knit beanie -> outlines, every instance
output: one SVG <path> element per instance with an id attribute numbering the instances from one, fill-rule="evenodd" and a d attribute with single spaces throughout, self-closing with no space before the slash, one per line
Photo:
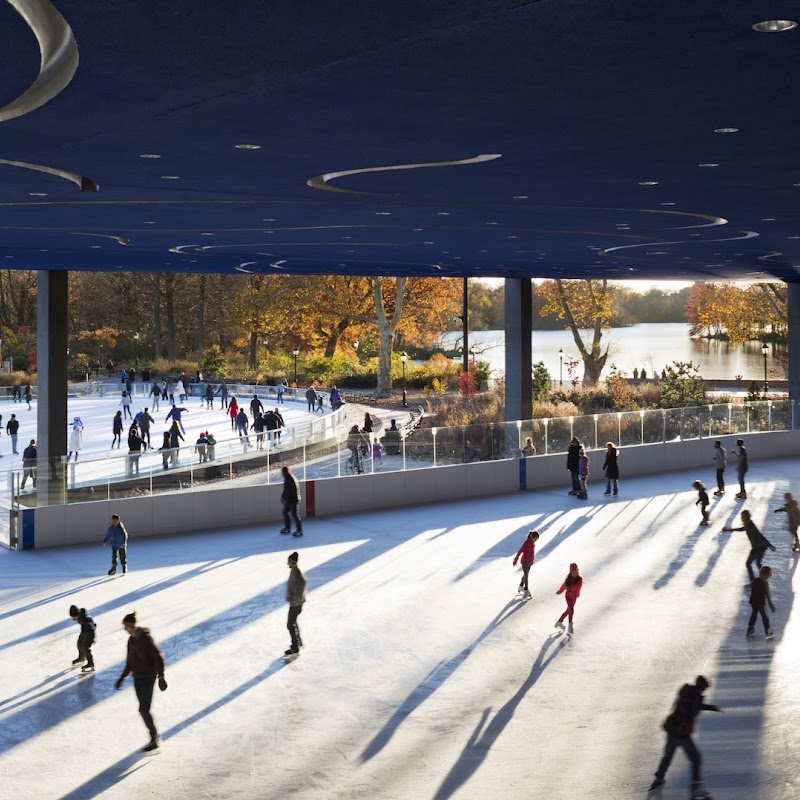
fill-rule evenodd
<path id="1" fill-rule="evenodd" d="M 571 563 L 570 566 L 570 571 L 577 571 L 578 569 L 578 565 L 575 563 Z"/>
<path id="2" fill-rule="evenodd" d="M 79 615 L 79 610 L 77 606 L 75 605 L 71 605 L 69 611 L 70 617 L 75 618 Z"/>
<path id="3" fill-rule="evenodd" d="M 288 556 L 288 561 L 294 564 L 298 564 L 299 556 L 297 552 L 294 552 Z"/>

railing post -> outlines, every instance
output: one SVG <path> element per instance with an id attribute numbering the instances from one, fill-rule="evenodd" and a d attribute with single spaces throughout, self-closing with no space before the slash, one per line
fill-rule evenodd
<path id="1" fill-rule="evenodd" d="M 598 448 L 598 426 L 599 414 L 593 414 L 594 428 L 594 439 L 595 443 L 594 447 L 596 451 Z"/>
<path id="2" fill-rule="evenodd" d="M 406 469 L 406 440 L 405 431 L 401 429 L 401 443 L 402 449 L 403 471 L 407 470 Z"/>
<path id="3" fill-rule="evenodd" d="M 790 418 L 791 430 L 795 430 L 795 422 L 794 424 L 795 416 L 795 399 L 791 399 L 791 414 Z"/>
<path id="4" fill-rule="evenodd" d="M 662 443 L 666 445 L 666 410 L 661 408 L 662 416 Z"/>
<path id="5" fill-rule="evenodd" d="M 548 453 L 548 431 L 549 419 L 546 418 L 542 420 L 544 427 L 545 451 L 545 455 L 549 454 Z"/>
<path id="6" fill-rule="evenodd" d="M 433 466 L 436 467 L 437 465 L 436 442 L 437 427 L 432 427 L 433 445 Z"/>

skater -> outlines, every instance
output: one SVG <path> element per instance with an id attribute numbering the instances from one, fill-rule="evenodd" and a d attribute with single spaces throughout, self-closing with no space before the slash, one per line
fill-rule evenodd
<path id="1" fill-rule="evenodd" d="M 713 459 L 716 471 L 717 489 L 714 493 L 715 496 L 720 496 L 725 494 L 724 472 L 727 465 L 727 450 L 722 446 L 721 441 L 717 440 L 714 444 L 714 455 Z"/>
<path id="2" fill-rule="evenodd" d="M 16 418 L 16 414 L 12 414 L 6 426 L 6 433 L 11 437 L 12 449 L 13 454 L 18 454 L 17 445 L 19 422 Z"/>
<path id="3" fill-rule="evenodd" d="M 169 436 L 170 459 L 172 466 L 178 466 L 178 461 L 180 442 L 185 440 L 179 429 L 178 422 L 174 420 L 168 432 Z"/>
<path id="4" fill-rule="evenodd" d="M 22 392 L 19 383 L 15 381 L 12 390 L 12 398 L 14 403 L 22 402 Z"/>
<path id="5" fill-rule="evenodd" d="M 768 585 L 768 581 L 772 574 L 772 569 L 766 565 L 761 567 L 758 577 L 754 578 L 750 587 L 750 597 L 749 602 L 752 609 L 748 624 L 746 635 L 750 636 L 754 633 L 756 618 L 760 614 L 764 627 L 766 639 L 773 639 L 773 632 L 770 626 L 770 622 L 766 612 L 766 603 L 768 603 L 773 613 L 775 613 L 775 607 L 771 599 Z"/>
<path id="6" fill-rule="evenodd" d="M 162 394 L 160 385 L 159 385 L 158 381 L 154 381 L 151 388 L 149 395 L 153 397 L 153 411 L 156 412 L 159 410 L 159 402 Z"/>
<path id="7" fill-rule="evenodd" d="M 581 487 L 579 476 L 579 454 L 581 447 L 579 437 L 573 437 L 568 447 L 567 462 L 567 470 L 571 473 L 572 487 L 569 495 L 579 495 Z"/>
<path id="8" fill-rule="evenodd" d="M 32 477 L 33 487 L 36 488 L 37 484 L 37 471 L 36 469 L 38 457 L 38 452 L 35 439 L 31 439 L 29 446 L 24 449 L 22 458 L 23 468 L 23 477 L 21 482 L 20 489 L 24 489 L 27 481 L 28 477 Z"/>
<path id="9" fill-rule="evenodd" d="M 253 398 L 250 403 L 251 416 L 255 416 L 256 412 L 264 413 L 264 407 L 257 395 L 254 392 Z"/>
<path id="10" fill-rule="evenodd" d="M 382 455 L 383 449 L 378 438 L 375 436 L 372 446 L 372 451 L 373 465 L 376 461 L 380 467 L 382 465 Z"/>
<path id="11" fill-rule="evenodd" d="M 236 431 L 241 439 L 247 437 L 249 426 L 249 421 L 246 413 L 243 408 L 240 408 L 235 419 L 236 427 Z"/>
<path id="12" fill-rule="evenodd" d="M 164 431 L 163 436 L 162 445 L 159 449 L 162 456 L 162 466 L 165 471 L 168 467 L 171 454 L 171 441 L 170 443 L 171 436 L 169 431 Z"/>
<path id="13" fill-rule="evenodd" d="M 742 439 L 738 439 L 734 451 L 737 457 L 736 470 L 740 490 L 736 497 L 739 499 L 747 499 L 745 483 L 745 476 L 749 468 L 748 455 Z"/>
<path id="14" fill-rule="evenodd" d="M 215 394 L 211 383 L 206 383 L 205 394 L 206 405 L 208 410 L 213 410 L 214 398 Z"/>
<path id="15" fill-rule="evenodd" d="M 253 422 L 252 427 L 256 434 L 256 446 L 257 450 L 263 449 L 264 436 L 265 422 L 264 417 L 260 412 L 256 412 Z"/>
<path id="16" fill-rule="evenodd" d="M 307 400 L 308 408 L 308 413 L 315 413 L 316 407 L 317 395 L 315 389 L 312 387 L 310 385 L 305 394 Z"/>
<path id="17" fill-rule="evenodd" d="M 606 447 L 606 457 L 603 466 L 606 475 L 607 483 L 605 495 L 610 495 L 612 492 L 612 483 L 613 485 L 613 496 L 618 496 L 618 481 L 619 477 L 618 458 L 618 451 L 612 442 L 607 442 Z"/>
<path id="18" fill-rule="evenodd" d="M 754 560 L 759 568 L 761 567 L 763 558 L 767 549 L 774 551 L 776 549 L 763 535 L 752 521 L 751 515 L 749 511 L 743 510 L 740 515 L 743 523 L 743 527 L 724 527 L 723 531 L 745 531 L 751 544 L 751 550 L 746 561 L 746 565 L 751 581 L 755 578 L 751 565 Z"/>
<path id="19" fill-rule="evenodd" d="M 28 406 L 28 410 L 31 410 L 32 394 L 32 390 L 31 383 L 27 382 L 24 387 L 24 398 Z"/>
<path id="20" fill-rule="evenodd" d="M 127 475 L 140 474 L 139 462 L 144 441 L 139 434 L 139 429 L 135 422 L 130 427 L 127 441 L 129 450 L 128 454 Z"/>
<path id="21" fill-rule="evenodd" d="M 207 439 L 207 460 L 211 461 L 215 460 L 215 447 L 217 442 L 213 434 L 209 432 L 204 432 Z"/>
<path id="22" fill-rule="evenodd" d="M 230 401 L 227 412 L 231 422 L 231 430 L 235 432 L 235 424 L 239 409 L 237 400 L 235 396 L 230 397 Z"/>
<path id="23" fill-rule="evenodd" d="M 796 553 L 800 552 L 800 542 L 797 531 L 800 524 L 800 508 L 791 493 L 785 493 L 784 496 L 785 503 L 783 507 L 775 509 L 775 513 L 782 512 L 786 512 L 790 533 L 792 536 L 792 552 Z"/>
<path id="24" fill-rule="evenodd" d="M 146 446 L 152 449 L 150 437 L 150 428 L 151 424 L 154 424 L 154 418 L 149 414 L 149 410 L 146 406 L 143 411 L 137 415 L 140 433 L 143 443 L 146 439 Z"/>
<path id="25" fill-rule="evenodd" d="M 81 417 L 74 417 L 70 436 L 69 447 L 67 462 L 69 462 L 74 451 L 75 456 L 75 460 L 77 463 L 79 451 L 82 447 L 83 433 L 84 426 L 80 418 Z"/>
<path id="26" fill-rule="evenodd" d="M 173 381 L 164 381 L 164 387 L 162 390 L 162 396 L 168 399 L 171 406 L 175 406 L 175 400 L 174 395 L 175 387 Z"/>
<path id="27" fill-rule="evenodd" d="M 111 518 L 111 524 L 107 531 L 103 543 L 104 549 L 108 542 L 112 548 L 112 562 L 111 569 L 107 572 L 110 576 L 116 574 L 117 564 L 117 558 L 119 557 L 123 574 L 127 573 L 127 548 L 128 534 L 119 516 L 115 514 Z"/>
<path id="28" fill-rule="evenodd" d="M 229 394 L 228 387 L 224 378 L 221 383 L 220 387 L 217 393 L 220 395 L 221 402 L 221 406 L 223 410 L 227 410 L 229 405 Z"/>
<path id="29" fill-rule="evenodd" d="M 701 710 L 721 712 L 718 706 L 703 703 L 703 692 L 711 685 L 704 676 L 698 676 L 694 685 L 686 684 L 679 690 L 678 697 L 674 711 L 668 716 L 663 726 L 667 734 L 667 740 L 662 758 L 655 774 L 655 779 L 650 787 L 651 791 L 659 788 L 665 784 L 665 775 L 676 749 L 683 748 L 692 765 L 691 800 L 710 800 L 711 795 L 701 787 L 701 756 L 691 736 L 694 728 L 694 720 Z"/>
<path id="30" fill-rule="evenodd" d="M 150 752 L 159 748 L 161 741 L 150 711 L 155 683 L 157 678 L 160 691 L 165 691 L 168 687 L 164 676 L 165 664 L 163 656 L 151 636 L 149 629 L 137 626 L 135 611 L 123 617 L 123 627 L 129 635 L 126 664 L 123 672 L 114 686 L 117 690 L 121 689 L 125 679 L 129 674 L 133 674 L 134 686 L 139 704 L 139 712 L 150 734 L 150 742 L 142 748 L 142 752 Z"/>
<path id="31" fill-rule="evenodd" d="M 518 589 L 518 593 L 522 593 L 525 598 L 530 598 L 531 594 L 529 590 L 528 579 L 530 569 L 534 562 L 535 558 L 535 545 L 540 537 L 539 531 L 534 530 L 530 530 L 525 541 L 518 551 L 513 561 L 515 567 L 519 559 L 522 567 L 522 577 Z"/>
<path id="32" fill-rule="evenodd" d="M 185 407 L 173 406 L 165 417 L 165 424 L 171 418 L 177 423 L 180 429 L 181 433 L 186 434 L 181 417 L 183 413 L 191 413 Z"/>
<path id="33" fill-rule="evenodd" d="M 115 442 L 118 450 L 121 443 L 121 437 L 123 430 L 123 424 L 122 413 L 121 411 L 117 411 L 113 420 L 112 425 L 113 436 L 111 449 L 114 449 Z"/>
<path id="34" fill-rule="evenodd" d="M 276 445 L 280 445 L 281 435 L 281 428 L 285 427 L 285 421 L 283 417 L 278 408 L 275 408 L 273 412 L 276 420 L 276 426 L 275 433 Z"/>
<path id="35" fill-rule="evenodd" d="M 337 387 L 333 385 L 330 392 L 330 404 L 333 411 L 338 410 L 344 403 L 343 399 Z"/>
<path id="36" fill-rule="evenodd" d="M 130 396 L 127 391 L 128 390 L 123 390 L 121 394 L 121 399 L 120 404 L 123 410 L 123 418 L 127 419 L 128 418 L 132 419 L 133 417 L 131 410 L 131 400 Z"/>
<path id="37" fill-rule="evenodd" d="M 286 389 L 286 385 L 284 381 L 281 381 L 278 385 L 276 390 L 277 394 L 277 402 L 280 404 L 284 404 L 283 396 Z"/>
<path id="38" fill-rule="evenodd" d="M 564 631 L 563 620 L 568 616 L 568 632 L 571 636 L 574 632 L 573 625 L 574 606 L 581 592 L 583 580 L 576 563 L 572 563 L 569 568 L 569 572 L 561 586 L 555 594 L 565 593 L 567 607 L 554 626 Z"/>
<path id="39" fill-rule="evenodd" d="M 578 471 L 580 483 L 580 491 L 577 496 L 580 499 L 587 499 L 588 495 L 587 490 L 587 482 L 589 474 L 589 461 L 584 448 L 580 447 L 579 452 L 578 467 Z"/>
<path id="40" fill-rule="evenodd" d="M 287 625 L 291 639 L 291 645 L 285 652 L 285 656 L 295 655 L 303 645 L 297 621 L 306 598 L 306 580 L 297 565 L 299 557 L 297 551 L 288 556 L 287 564 L 290 570 L 290 574 L 287 584 L 287 599 L 289 606 Z M 289 468 L 284 467 L 284 472 Z"/>
<path id="41" fill-rule="evenodd" d="M 299 482 L 293 474 L 288 466 L 284 466 L 281 471 L 284 479 L 283 489 L 281 499 L 283 506 L 283 514 L 284 526 L 281 530 L 281 534 L 289 534 L 291 530 L 290 517 L 295 520 L 295 530 L 292 536 L 299 537 L 303 535 L 302 524 L 297 512 L 297 507 L 301 499 Z"/>
<path id="42" fill-rule="evenodd" d="M 702 520 L 701 520 L 700 524 L 705 526 L 709 524 L 709 515 L 707 509 L 709 503 L 709 499 L 705 485 L 699 480 L 695 480 L 692 485 L 698 492 L 698 499 L 695 504 L 696 505 L 701 507 Z"/>
<path id="43" fill-rule="evenodd" d="M 531 437 L 527 437 L 524 445 L 521 452 L 523 457 L 530 457 L 536 455 L 536 449 Z"/>
<path id="44" fill-rule="evenodd" d="M 201 431 L 195 444 L 195 451 L 197 452 L 199 459 L 199 463 L 204 463 L 207 459 L 207 449 L 208 441 L 204 433 Z"/>
<path id="45" fill-rule="evenodd" d="M 82 668 L 82 672 L 87 673 L 95 671 L 94 662 L 91 651 L 91 647 L 95 638 L 96 625 L 92 618 L 88 615 L 85 608 L 78 609 L 76 605 L 71 605 L 69 611 L 70 616 L 74 621 L 80 625 L 81 630 L 77 641 L 78 657 L 71 662 L 74 667 L 86 661 Z"/>

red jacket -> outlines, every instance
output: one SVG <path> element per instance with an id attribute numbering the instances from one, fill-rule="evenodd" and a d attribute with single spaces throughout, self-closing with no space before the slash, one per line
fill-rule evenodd
<path id="1" fill-rule="evenodd" d="M 228 410 L 228 414 L 232 419 L 235 418 L 239 410 L 237 400 L 236 402 L 235 398 L 230 402 Z"/>
<path id="2" fill-rule="evenodd" d="M 575 582 L 568 586 L 567 587 L 566 579 L 557 592 L 558 595 L 566 591 L 566 595 L 567 599 L 575 600 L 580 596 L 583 580 L 582 576 L 574 579 Z"/>
<path id="3" fill-rule="evenodd" d="M 515 566 L 521 555 L 521 564 L 531 565 L 534 563 L 535 555 L 535 543 L 529 538 L 527 538 L 519 550 L 513 562 Z"/>

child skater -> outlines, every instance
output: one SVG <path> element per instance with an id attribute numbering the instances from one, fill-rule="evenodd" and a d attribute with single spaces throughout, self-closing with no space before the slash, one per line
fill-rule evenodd
<path id="1" fill-rule="evenodd" d="M 81 628 L 77 643 L 78 651 L 78 657 L 72 661 L 73 666 L 86 662 L 82 668 L 82 672 L 87 673 L 94 672 L 95 668 L 91 648 L 95 638 L 96 625 L 92 618 L 88 615 L 85 608 L 78 609 L 76 605 L 71 605 L 69 610 L 70 616 Z"/>
<path id="2" fill-rule="evenodd" d="M 773 613 L 775 613 L 775 607 L 771 599 L 768 585 L 768 581 L 772 574 L 772 569 L 766 565 L 761 567 L 759 574 L 751 583 L 749 601 L 752 608 L 746 635 L 750 636 L 754 633 L 756 618 L 760 614 L 763 622 L 767 640 L 774 637 L 766 611 L 766 603 L 768 603 Z"/>
<path id="3" fill-rule="evenodd" d="M 707 509 L 709 502 L 709 498 L 705 487 L 701 480 L 695 480 L 692 485 L 698 492 L 698 499 L 695 504 L 696 505 L 701 507 L 702 518 L 700 525 L 709 525 L 709 515 Z"/>
<path id="4" fill-rule="evenodd" d="M 589 473 L 589 460 L 584 448 L 582 446 L 579 451 L 578 468 L 580 486 L 580 490 L 577 496 L 580 499 L 587 499 L 587 481 Z"/>
<path id="5" fill-rule="evenodd" d="M 579 596 L 581 591 L 583 580 L 576 563 L 572 563 L 569 568 L 570 570 L 561 586 L 555 594 L 565 593 L 567 608 L 558 619 L 555 626 L 563 631 L 564 629 L 563 620 L 567 617 L 569 618 L 568 627 L 568 633 L 573 635 L 573 619 L 575 603 Z"/>
<path id="6" fill-rule="evenodd" d="M 526 599 L 531 597 L 528 585 L 528 577 L 530 569 L 534 562 L 535 556 L 535 543 L 540 537 L 539 531 L 530 530 L 525 541 L 518 551 L 513 561 L 514 567 L 520 559 L 523 573 L 519 587 L 518 592 L 523 593 Z"/>
<path id="7" fill-rule="evenodd" d="M 775 509 L 775 513 L 782 512 L 787 513 L 789 530 L 793 538 L 792 552 L 800 552 L 800 542 L 797 531 L 800 524 L 800 508 L 791 493 L 784 493 L 785 504 L 783 507 Z"/>

